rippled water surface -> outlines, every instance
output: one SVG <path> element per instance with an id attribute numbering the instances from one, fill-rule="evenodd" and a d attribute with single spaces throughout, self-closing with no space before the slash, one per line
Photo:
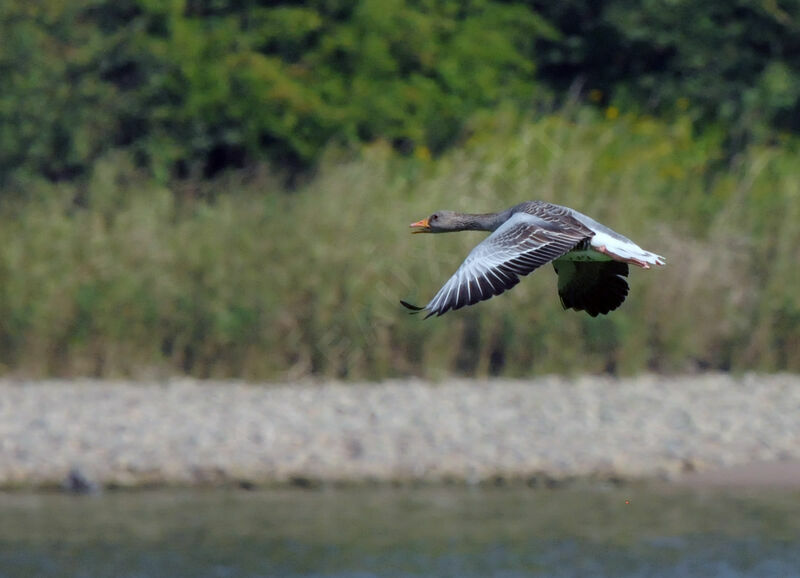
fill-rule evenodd
<path id="1" fill-rule="evenodd" d="M 454 577 L 595 576 L 800 576 L 800 492 L 761 491 L 683 490 L 663 487 L 620 488 L 592 487 L 551 490 L 523 488 L 481 489 L 458 488 L 289 490 L 182 490 L 108 493 L 90 497 L 14 493 L 0 494 L 0 576 L 19 577 L 325 577 L 450 576 Z"/>

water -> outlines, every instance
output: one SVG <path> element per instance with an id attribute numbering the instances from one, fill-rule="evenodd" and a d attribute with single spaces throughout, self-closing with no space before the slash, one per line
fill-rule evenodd
<path id="1" fill-rule="evenodd" d="M 680 490 L 653 486 L 637 488 L 589 487 L 552 490 L 521 488 L 481 489 L 460 488 L 289 490 L 252 491 L 236 490 L 119 492 L 93 497 L 12 493 L 0 495 L 0 577 L 146 578 L 165 577 L 315 577 L 338 578 L 450 576 L 454 577 L 599 576 L 630 577 L 704 576 L 735 577 L 800 576 L 800 493 L 765 491 Z"/>

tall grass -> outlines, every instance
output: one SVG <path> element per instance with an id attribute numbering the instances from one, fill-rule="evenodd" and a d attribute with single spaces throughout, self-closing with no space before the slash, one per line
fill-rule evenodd
<path id="1" fill-rule="evenodd" d="M 378 142 L 353 159 L 331 152 L 313 180 L 291 192 L 263 170 L 241 171 L 211 182 L 183 183 L 176 191 L 160 187 L 138 172 L 123 153 L 111 154 L 97 165 L 85 187 L 26 183 L 4 192 L 0 217 L 0 363 L 3 371 L 37 375 L 145 376 L 186 372 L 193 375 L 277 379 L 314 375 L 364 379 L 400 375 L 497 374 L 523 377 L 534 373 L 718 369 L 800 370 L 800 279 L 797 272 L 800 241 L 800 166 L 797 141 L 752 147 L 734 160 L 723 159 L 723 133 L 693 134 L 687 121 L 670 125 L 643 117 L 603 118 L 582 109 L 531 121 L 506 113 L 476 122 L 462 148 L 434 161 L 422 149 L 411 158 L 400 158 Z M 560 308 L 552 268 L 544 267 L 507 294 L 473 307 L 425 321 L 406 314 L 397 301 L 426 302 L 484 234 L 478 233 L 411 237 L 407 224 L 442 208 L 476 212 L 495 211 L 526 199 L 543 199 L 578 208 L 667 258 L 666 268 L 630 273 L 631 292 L 625 304 L 610 316 L 594 318 Z"/>

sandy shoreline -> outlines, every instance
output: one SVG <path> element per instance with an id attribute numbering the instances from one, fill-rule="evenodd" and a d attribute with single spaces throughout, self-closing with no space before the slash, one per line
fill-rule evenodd
<path id="1" fill-rule="evenodd" d="M 548 377 L 525 381 L 453 379 L 437 384 L 408 379 L 374 384 L 254 384 L 171 380 L 160 384 L 92 381 L 0 381 L 0 487 L 58 487 L 76 476 L 95 486 L 195 485 L 229 483 L 250 485 L 329 482 L 446 483 L 481 483 L 499 479 L 539 482 L 577 479 L 674 480 L 697 485 L 730 484 L 800 486 L 800 375 L 708 375 L 685 377 L 644 376 L 630 379 Z"/>

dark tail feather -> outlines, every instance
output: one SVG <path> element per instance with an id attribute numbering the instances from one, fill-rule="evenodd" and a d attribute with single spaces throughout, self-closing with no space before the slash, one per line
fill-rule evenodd
<path id="1" fill-rule="evenodd" d="M 424 309 L 423 307 L 416 306 L 405 301 L 401 300 L 400 301 L 401 305 L 410 310 L 411 310 L 411 314 L 415 314 Z"/>

